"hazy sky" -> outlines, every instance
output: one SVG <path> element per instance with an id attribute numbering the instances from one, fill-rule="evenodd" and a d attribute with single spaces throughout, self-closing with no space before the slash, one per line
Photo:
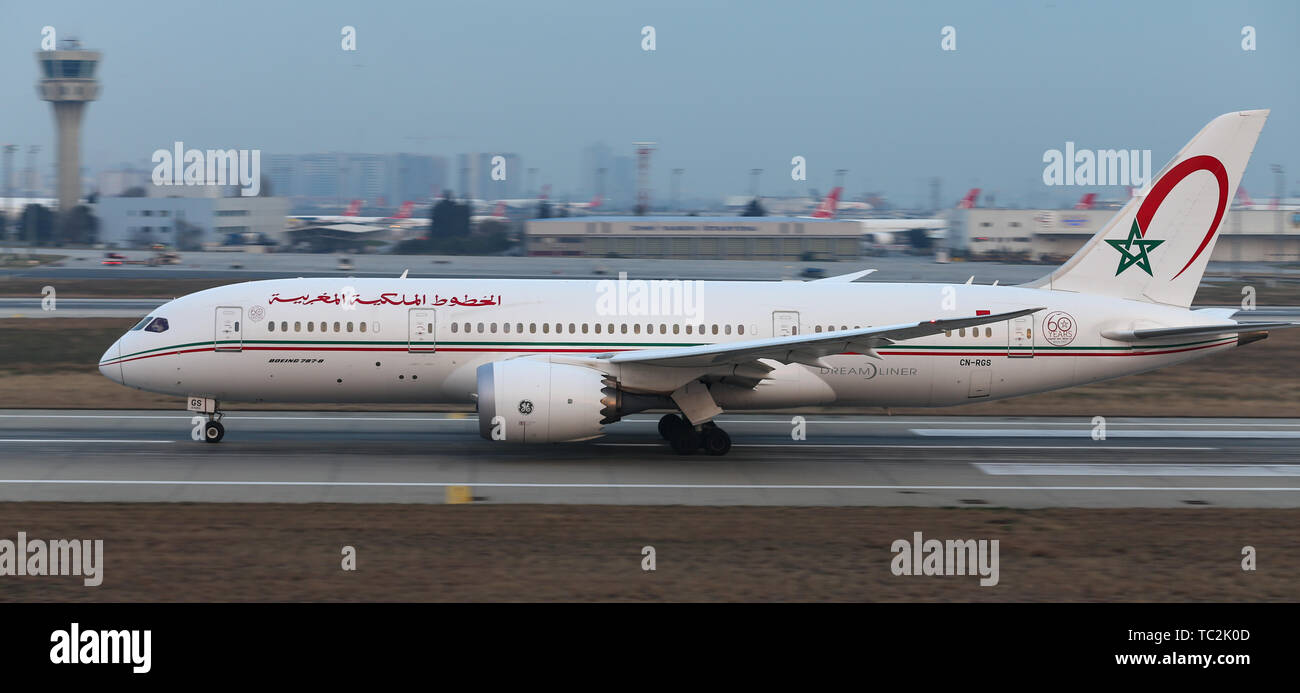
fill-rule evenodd
<path id="1" fill-rule="evenodd" d="M 684 167 L 683 197 L 745 192 L 750 168 L 763 168 L 762 192 L 775 195 L 829 187 L 835 168 L 846 168 L 849 193 L 882 190 L 902 205 L 928 200 L 928 178 L 939 175 L 947 203 L 975 185 L 997 193 L 999 204 L 1043 203 L 1077 197 L 1081 190 L 1043 186 L 1043 153 L 1073 140 L 1081 149 L 1151 148 L 1156 170 L 1204 124 L 1223 111 L 1273 108 L 1243 183 L 1257 199 L 1273 194 L 1272 162 L 1286 165 L 1288 191 L 1300 182 L 1300 2 L 1040 2 L 826 2 L 796 0 L 735 2 L 516 1 L 440 2 L 234 0 L 5 1 L 0 6 L 0 141 L 45 146 L 41 158 L 48 169 L 54 143 L 50 107 L 36 98 L 36 58 L 43 25 L 103 52 L 101 99 L 88 108 L 82 160 L 93 169 L 128 161 L 146 165 L 152 152 L 179 140 L 198 148 L 260 148 L 264 154 L 329 151 L 455 153 L 466 151 L 514 151 L 560 194 L 578 187 L 581 148 L 599 139 L 629 154 L 636 139 L 656 139 L 652 184 L 657 198 L 668 197 L 670 168 Z M 790 180 L 790 159 L 799 154 L 808 160 L 808 182 Z M 341 27 L 357 28 L 357 52 L 341 50 Z M 956 28 L 956 51 L 941 51 L 942 27 Z M 642 51 L 641 27 L 656 28 L 656 51 Z M 1241 50 L 1244 25 L 1256 28 L 1257 51 Z"/>

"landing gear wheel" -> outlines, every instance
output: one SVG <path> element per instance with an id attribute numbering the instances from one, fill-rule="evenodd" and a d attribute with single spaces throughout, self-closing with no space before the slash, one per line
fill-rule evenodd
<path id="1" fill-rule="evenodd" d="M 217 421 L 208 421 L 203 428 L 204 441 L 213 444 L 218 443 L 224 438 L 224 426 Z"/>
<path id="2" fill-rule="evenodd" d="M 675 414 L 667 414 L 662 417 L 658 424 L 658 431 L 662 438 L 671 441 L 682 429 L 687 427 L 685 421 L 679 416 Z"/>
<path id="3" fill-rule="evenodd" d="M 670 445 L 674 452 L 682 455 L 691 454 L 701 446 L 701 434 L 692 427 L 684 424 L 681 429 L 674 432 L 671 438 L 669 439 Z"/>
<path id="4" fill-rule="evenodd" d="M 723 429 L 714 426 L 705 428 L 702 433 L 701 446 L 705 452 L 711 455 L 718 456 L 724 455 L 730 450 L 732 445 L 730 437 Z"/>

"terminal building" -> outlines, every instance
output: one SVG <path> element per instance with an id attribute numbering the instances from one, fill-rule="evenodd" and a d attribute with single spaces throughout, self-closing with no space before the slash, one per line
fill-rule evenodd
<path id="1" fill-rule="evenodd" d="M 111 248 L 145 248 L 158 244 L 183 250 L 195 250 L 203 246 L 223 245 L 232 234 L 259 236 L 278 242 L 284 242 L 286 216 L 290 213 L 290 201 L 283 197 L 240 196 L 234 186 L 167 187 L 168 196 L 128 197 L 101 197 L 94 206 L 94 213 L 100 220 L 99 241 Z M 145 189 L 156 194 L 160 187 L 151 185 Z"/>
<path id="2" fill-rule="evenodd" d="M 954 255 L 963 255 L 972 259 L 1017 260 L 1054 263 L 1066 260 L 1104 226 L 1118 211 L 1114 209 L 1092 210 L 1039 210 L 974 208 L 953 210 L 949 219 L 948 245 Z M 1263 262 L 1294 261 L 1300 258 L 1300 210 L 1231 209 L 1225 215 L 1211 259 L 1217 262 Z"/>
<path id="3" fill-rule="evenodd" d="M 862 256 L 863 226 L 854 220 L 827 220 L 787 217 L 627 216 L 590 216 L 531 220 L 525 223 L 525 250 L 531 256 L 627 257 L 673 259 L 771 260 L 784 261 L 850 259 Z"/>

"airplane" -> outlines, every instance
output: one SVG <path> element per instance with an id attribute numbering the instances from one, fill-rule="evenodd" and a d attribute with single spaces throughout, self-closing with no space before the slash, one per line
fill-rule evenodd
<path id="1" fill-rule="evenodd" d="M 1091 210 L 1095 208 L 1096 193 L 1086 193 L 1072 208 L 1076 210 Z"/>
<path id="2" fill-rule="evenodd" d="M 815 211 L 811 214 L 811 218 L 820 219 L 832 219 L 836 218 L 837 206 L 842 189 L 842 187 L 838 187 L 833 188 L 823 201 L 818 205 Z"/>
<path id="3" fill-rule="evenodd" d="M 1230 351 L 1300 323 L 1233 321 L 1234 308 L 1190 309 L 1227 209 L 1268 115 L 1267 109 L 1228 113 L 1212 120 L 1160 171 L 1146 196 L 1132 199 L 1073 256 L 1045 277 L 1019 286 L 928 283 L 853 283 L 871 269 L 809 282 L 670 282 L 429 278 L 303 278 L 245 282 L 193 293 L 164 304 L 111 344 L 98 364 L 103 375 L 129 387 L 188 398 L 187 408 L 207 418 L 199 433 L 210 444 L 224 439 L 221 402 L 374 403 L 475 403 L 480 436 L 497 443 L 532 444 L 590 440 L 627 415 L 660 409 L 659 433 L 676 453 L 727 454 L 732 438 L 714 421 L 720 413 L 794 408 L 935 407 L 990 401 L 1107 380 Z"/>
<path id="4" fill-rule="evenodd" d="M 961 209 L 971 209 L 977 207 L 978 197 L 981 189 L 977 188 L 973 188 L 957 203 L 956 208 Z"/>
<path id="5" fill-rule="evenodd" d="M 381 224 L 410 219 L 413 208 L 415 202 L 407 201 L 402 204 L 398 212 L 392 216 L 376 217 L 362 217 L 357 215 L 364 201 L 358 199 L 351 202 L 342 215 L 334 216 L 327 215 L 307 216 L 296 216 L 291 218 L 300 221 L 315 223 L 344 223 L 367 224 Z"/>

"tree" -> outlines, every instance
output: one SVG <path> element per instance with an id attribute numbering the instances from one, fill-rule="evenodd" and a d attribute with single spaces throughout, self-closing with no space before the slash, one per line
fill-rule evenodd
<path id="1" fill-rule="evenodd" d="M 76 245 L 92 245 L 98 240 L 99 220 L 93 214 L 87 205 L 78 205 L 65 215 L 61 215 L 61 227 L 58 241 L 59 245 L 69 244 Z"/>
<path id="2" fill-rule="evenodd" d="M 758 198 L 753 198 L 746 207 L 741 216 L 748 217 L 761 217 L 767 215 L 766 211 L 761 204 Z"/>
<path id="3" fill-rule="evenodd" d="M 430 214 L 431 222 L 431 237 L 463 237 L 470 234 L 470 209 L 468 204 L 458 203 L 451 198 L 451 191 L 446 191 L 443 198 L 433 206 Z"/>
<path id="4" fill-rule="evenodd" d="M 19 222 L 20 237 L 27 244 L 37 246 L 48 245 L 52 243 L 54 234 L 54 215 L 49 209 L 38 204 L 33 203 L 25 206 Z"/>
<path id="5" fill-rule="evenodd" d="M 203 229 L 182 219 L 177 219 L 175 223 L 176 241 L 176 246 L 179 251 L 197 251 L 202 250 L 202 243 Z"/>

